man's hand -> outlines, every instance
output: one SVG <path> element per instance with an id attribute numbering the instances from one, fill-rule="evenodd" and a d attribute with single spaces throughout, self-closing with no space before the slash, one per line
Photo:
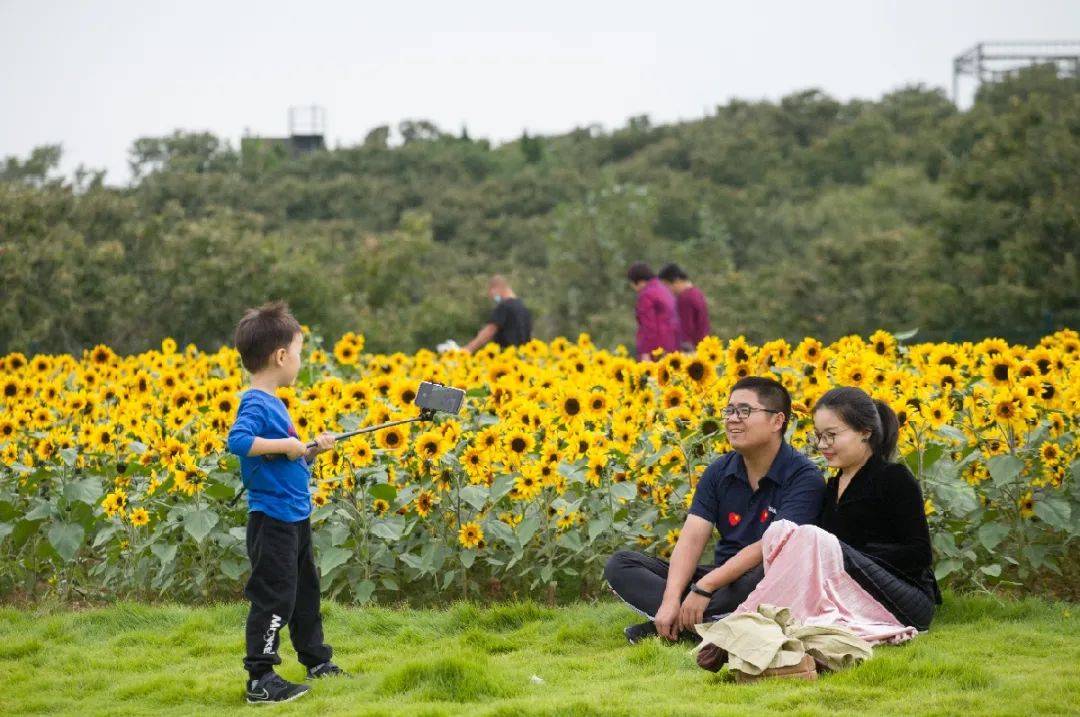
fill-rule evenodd
<path id="1" fill-rule="evenodd" d="M 684 631 L 695 632 L 694 625 L 704 622 L 703 615 L 709 604 L 710 599 L 706 597 L 690 591 L 682 603 L 679 615 L 679 629 Z"/>
<path id="2" fill-rule="evenodd" d="M 284 438 L 283 451 L 289 460 L 295 460 L 302 457 L 307 453 L 308 449 L 305 444 L 295 437 Z"/>
<path id="3" fill-rule="evenodd" d="M 654 624 L 659 635 L 673 641 L 678 638 L 680 617 L 680 605 L 678 600 L 665 599 L 661 605 L 654 619 Z"/>

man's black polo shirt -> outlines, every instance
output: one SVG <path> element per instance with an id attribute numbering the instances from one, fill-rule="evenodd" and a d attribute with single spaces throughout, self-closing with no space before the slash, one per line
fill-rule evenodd
<path id="1" fill-rule="evenodd" d="M 825 491 L 825 483 L 821 471 L 805 456 L 784 442 L 765 476 L 760 480 L 758 491 L 751 490 L 743 457 L 734 451 L 724 454 L 707 468 L 697 486 L 689 513 L 712 522 L 721 534 L 715 548 L 715 565 L 723 564 L 744 547 L 760 540 L 767 527 L 775 519 L 786 519 L 798 524 L 813 523 L 820 512 Z"/>

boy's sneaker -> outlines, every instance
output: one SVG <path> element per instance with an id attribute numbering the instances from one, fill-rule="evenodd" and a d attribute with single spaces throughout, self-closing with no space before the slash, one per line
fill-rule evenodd
<path id="1" fill-rule="evenodd" d="M 288 682 L 272 671 L 257 679 L 249 679 L 246 688 L 246 694 L 247 702 L 254 704 L 287 702 L 299 698 L 309 691 L 310 686 Z"/>
<path id="2" fill-rule="evenodd" d="M 650 621 L 630 626 L 624 629 L 624 633 L 630 645 L 636 644 L 646 638 L 654 636 L 658 634 L 654 623 Z"/>
<path id="3" fill-rule="evenodd" d="M 316 666 L 307 668 L 307 679 L 316 679 L 326 677 L 347 677 L 351 676 L 333 662 L 325 662 Z"/>

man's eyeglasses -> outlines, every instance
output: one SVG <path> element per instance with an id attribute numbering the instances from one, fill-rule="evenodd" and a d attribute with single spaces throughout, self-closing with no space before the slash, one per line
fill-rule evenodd
<path id="1" fill-rule="evenodd" d="M 827 448 L 832 446 L 839 434 L 853 429 L 847 428 L 831 431 L 827 431 L 819 434 L 815 432 L 809 435 L 810 445 L 816 448 L 821 447 Z"/>
<path id="2" fill-rule="evenodd" d="M 723 418 L 728 419 L 736 416 L 743 420 L 748 420 L 753 412 L 784 413 L 782 411 L 764 408 L 754 407 L 744 404 L 728 405 L 720 412 Z"/>

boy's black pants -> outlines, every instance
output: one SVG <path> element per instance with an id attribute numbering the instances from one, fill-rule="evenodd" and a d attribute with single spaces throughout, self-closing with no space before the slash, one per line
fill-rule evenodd
<path id="1" fill-rule="evenodd" d="M 247 549 L 251 565 L 251 574 L 244 592 L 251 603 L 246 630 L 247 655 L 243 663 L 253 679 L 260 677 L 281 662 L 278 652 L 280 630 L 287 624 L 291 641 L 302 664 L 312 668 L 331 659 L 332 649 L 324 643 L 319 603 L 320 599 L 319 576 L 315 565 L 311 537 L 310 519 L 290 523 L 277 520 L 261 512 L 250 512 L 247 528 Z"/>

